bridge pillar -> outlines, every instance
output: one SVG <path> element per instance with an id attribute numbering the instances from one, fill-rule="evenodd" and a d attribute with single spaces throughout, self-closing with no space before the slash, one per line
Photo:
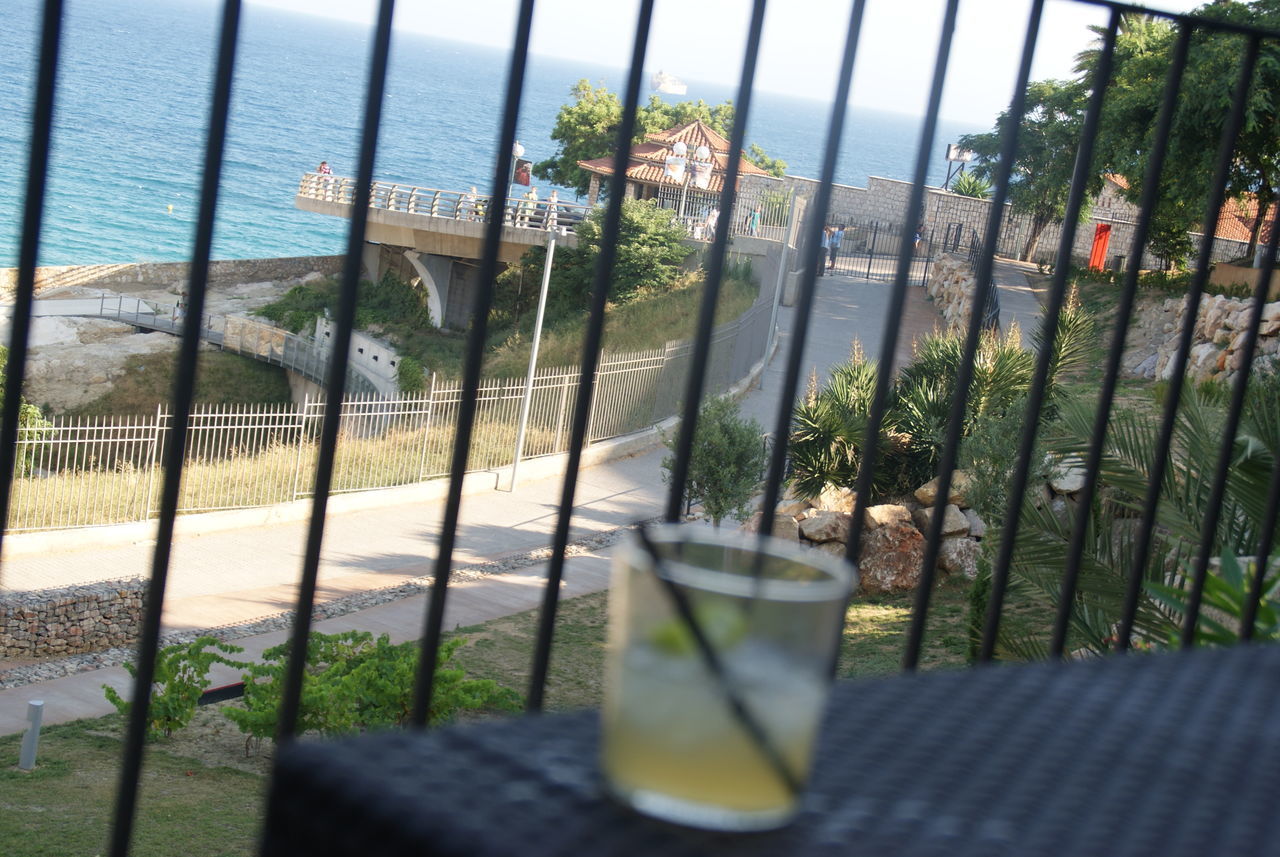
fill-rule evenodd
<path id="1" fill-rule="evenodd" d="M 428 305 L 433 320 L 438 326 L 462 329 L 468 325 L 478 279 L 478 267 L 476 263 L 452 257 L 406 249 L 403 254 L 419 277 L 423 288 L 426 292 Z"/>

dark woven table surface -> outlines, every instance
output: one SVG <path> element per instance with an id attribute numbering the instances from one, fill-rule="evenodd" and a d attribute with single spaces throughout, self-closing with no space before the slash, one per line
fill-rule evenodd
<path id="1" fill-rule="evenodd" d="M 762 834 L 708 834 L 645 819 L 605 797 L 596 768 L 598 722 L 594 713 L 521 718 L 420 734 L 386 733 L 333 743 L 303 741 L 282 750 L 269 804 L 268 857 L 346 855 L 706 855 L 1114 855 L 1280 855 L 1280 647 L 1241 646 L 1234 649 L 1119 658 L 1065 665 L 1005 666 L 838 684 L 833 693 L 809 791 L 800 818 L 783 830 Z"/>

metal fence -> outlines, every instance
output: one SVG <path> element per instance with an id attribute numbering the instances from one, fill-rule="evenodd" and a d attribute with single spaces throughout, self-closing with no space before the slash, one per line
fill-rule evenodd
<path id="1" fill-rule="evenodd" d="M 827 272 L 876 281 L 893 281 L 897 274 L 897 264 L 903 245 L 904 224 L 882 221 L 861 221 L 836 224 L 844 229 L 834 253 L 827 247 Z M 906 241 L 911 248 L 907 277 L 910 284 L 923 285 L 927 279 L 933 246 L 930 235 L 924 235 L 918 243 L 910 235 Z"/>
<path id="2" fill-rule="evenodd" d="M 1265 43 L 1267 65 L 1274 67 L 1278 34 L 1225 21 L 1149 13 L 1173 22 L 1175 38 L 1158 105 L 1131 254 L 1093 410 L 1093 433 L 1080 451 L 1083 484 L 1074 510 L 1067 507 L 1052 545 L 1064 555 L 1061 573 L 1050 584 L 1058 595 L 1050 643 L 1042 655 L 1059 661 L 1070 656 L 1068 631 L 1081 619 L 1081 570 L 1092 574 L 1106 557 L 1085 560 L 1085 541 L 1098 532 L 1090 515 L 1103 498 L 1099 473 L 1138 281 L 1138 258 L 1146 245 L 1193 37 L 1224 31 L 1238 38 L 1243 51 L 1223 52 L 1223 63 L 1235 63 L 1236 82 L 1211 119 L 1221 125 L 1203 222 L 1211 222 L 1224 203 L 1251 84 Z M 109 854 L 126 857 L 134 828 L 175 516 L 179 508 L 191 431 L 200 422 L 191 401 L 237 46 L 240 0 L 225 0 L 212 99 L 201 201 L 192 249 L 191 314 L 185 322 L 169 435 L 165 447 L 154 562 L 140 643 Z M 977 644 L 977 661 L 993 661 L 1031 472 L 1043 460 L 1037 454 L 1037 433 L 1047 404 L 1049 360 L 1068 291 L 1068 272 L 1075 229 L 1090 180 L 1104 97 L 1107 93 L 1124 15 L 1145 9 L 1099 0 L 1090 3 L 1109 13 L 1089 81 L 1088 105 L 1074 145 L 1072 183 L 1043 316 L 1044 346 L 1038 356 L 1006 488 L 1005 512 L 986 590 L 986 607 Z M 603 221 L 583 365 L 568 409 L 568 458 L 533 658 L 528 704 L 533 711 L 541 708 L 583 446 L 601 431 L 593 425 L 593 399 L 631 394 L 610 392 L 598 353 L 616 247 L 629 143 L 635 136 L 653 1 L 642 0 L 617 129 L 612 184 Z M 1206 244 L 1196 260 L 1178 347 L 1169 369 L 1146 479 L 1130 487 L 1143 496 L 1129 504 L 1137 517 L 1126 518 L 1125 554 L 1132 559 L 1125 579 L 1114 581 L 1124 607 L 1115 614 L 1113 645 L 1120 652 L 1132 647 L 1139 597 L 1149 580 L 1165 580 L 1166 558 L 1159 550 L 1157 513 L 1170 464 L 1178 454 L 1173 431 L 1179 422 L 1190 352 L 1212 249 Z M 452 420 L 448 492 L 443 509 L 433 582 L 422 634 L 409 725 L 425 728 L 436 684 L 464 477 L 473 440 L 484 432 L 486 403 L 498 396 L 481 381 L 481 368 L 492 296 L 487 289 L 478 289 L 465 370 Z M 23 376 L 55 107 L 61 0 L 46 0 L 32 110 L 24 217 L 0 452 L 0 473 L 15 472 Z M 334 400 L 344 395 L 349 342 L 369 205 L 376 205 L 381 190 L 373 179 L 385 78 L 391 49 L 392 1 L 381 1 L 372 41 L 357 175 L 350 186 L 352 213 L 334 353 L 326 386 Z M 813 210 L 807 223 L 802 277 L 799 280 L 774 434 L 786 438 L 800 383 L 808 322 L 819 268 L 820 237 L 843 136 L 865 3 L 854 0 Z M 284 672 L 277 736 L 286 754 L 297 733 L 328 496 L 341 488 L 339 438 L 344 434 L 339 409 L 326 409 L 318 422 L 313 505 L 298 590 L 290 649 L 295 653 Z M 1236 465 L 1236 440 L 1251 372 L 1239 371 L 1230 384 L 1216 453 L 1192 464 L 1209 486 L 1203 504 L 1191 510 L 1185 535 L 1188 561 L 1179 576 L 1187 598 L 1178 644 L 1195 646 L 1209 565 L 1221 526 L 1237 528 L 1238 520 L 1222 520 L 1229 476 Z M 954 394 L 948 401 L 950 416 L 938 439 L 937 487 L 901 663 L 906 671 L 918 667 L 939 561 L 946 514 L 981 332 L 981 313 L 971 313 Z M 912 225 L 922 221 L 925 187 L 950 59 L 960 0 L 947 0 L 899 243 L 880 365 L 891 365 L 899 332 L 897 326 L 913 266 Z M 699 314 L 696 335 L 688 349 L 688 372 L 681 394 L 672 395 L 682 418 L 664 517 L 677 520 L 682 508 L 699 406 L 714 384 L 702 367 L 712 366 L 714 300 L 725 270 L 729 227 L 717 228 L 707 256 L 708 299 Z M 985 831 L 980 841 L 961 840 L 966 829 L 954 816 L 926 818 L 934 806 L 960 811 L 957 803 L 930 803 L 909 790 L 886 796 L 887 812 L 917 847 L 911 853 L 1008 851 L 1019 828 L 1002 816 L 972 825 Z M 1280 507 L 1280 469 L 1273 455 L 1255 460 L 1256 503 L 1248 508 L 1253 526 L 1243 550 L 1257 558 L 1252 579 L 1240 592 L 1239 639 L 1250 640 L 1255 628 Z M 506 105 L 498 117 L 497 156 L 493 164 L 491 198 L 509 200 L 508 154 L 516 134 L 534 15 L 534 0 L 521 0 L 509 66 Z M 889 373 L 879 373 L 861 446 L 846 556 L 860 555 L 865 508 L 879 461 L 881 429 L 888 405 Z M 1001 156 L 993 180 L 991 220 L 982 234 L 973 305 L 986 304 L 1002 210 L 1013 180 L 1013 161 L 1019 143 L 1020 123 L 1007 123 L 1001 135 Z M 765 21 L 765 2 L 753 2 L 729 151 L 742 151 L 751 114 L 754 76 Z M 1033 0 L 1008 115 L 1027 114 L 1027 91 L 1045 2 Z M 818 849 L 853 849 L 862 821 L 878 807 L 863 800 L 822 829 Z M 1260 812 L 1230 819 L 1238 836 L 1249 835 L 1236 851 L 1263 853 L 1274 847 L 1274 831 Z M 478 282 L 493 283 L 499 255 L 502 221 L 490 217 Z M 773 447 L 764 489 L 763 508 L 773 509 L 781 490 L 787 443 Z M 1183 771 L 1214 756 L 1216 735 L 1190 745 L 1175 743 L 1169 750 Z M 1169 827 L 1171 807 L 1194 806 L 1195 793 L 1162 803 L 1134 825 L 1132 842 L 1154 825 Z M 1221 728 L 1247 732 L 1223 766 L 1245 769 L 1257 720 L 1217 721 Z M 756 839 L 751 847 L 742 838 L 687 839 L 682 850 L 729 851 L 739 846 L 765 850 L 774 839 Z M 1136 713 L 1140 722 L 1149 708 L 1150 697 L 1110 708 L 1110 697 L 1094 699 L 1091 709 L 1104 719 Z M 466 793 L 484 795 L 495 776 L 505 779 L 513 769 L 451 768 L 457 778 L 482 783 Z M 1044 801 L 1052 804 L 1064 792 L 1088 791 L 1097 778 L 1079 779 L 1065 774 L 1045 787 Z M 584 780 L 556 779 L 556 793 L 566 795 L 566 811 L 576 812 L 586 803 Z M 719 205 L 721 212 L 734 212 L 737 192 L 737 160 L 731 158 Z M 459 854 L 479 831 L 464 826 L 432 843 Z M 1241 365 L 1249 368 L 1259 336 L 1260 313 L 1254 313 L 1243 338 Z M 342 834 L 347 843 L 361 840 L 357 813 L 344 806 Z M 1260 304 L 1272 269 L 1278 234 L 1274 234 L 1254 298 Z M 1070 831 L 1075 854 L 1094 840 L 1074 836 L 1075 818 L 1057 819 L 1049 830 Z M 563 767 L 556 751 L 529 760 L 520 770 Z M 1023 671 L 1047 678 L 1035 687 L 1063 690 L 1062 671 Z M 909 700 L 921 680 L 898 680 L 893 700 Z M 1009 790 L 1001 773 L 1017 767 L 988 766 L 996 794 Z M 1158 746 L 1164 726 L 1149 717 L 1144 737 Z M 6 510 L 14 496 L 9 479 L 0 480 L 0 506 Z M 160 443 L 133 426 L 130 442 L 138 447 Z M 658 835 L 648 827 L 629 846 L 644 849 Z M 381 782 L 384 771 L 360 771 L 359 786 Z M 901 755 L 901 747 L 883 742 L 872 749 L 882 757 Z M 1006 731 L 1002 759 L 1024 746 Z M 379 847 L 372 837 L 386 833 L 386 818 L 359 850 Z M 474 744 L 487 763 L 496 756 L 480 738 Z M 1180 707 L 1158 713 L 1168 721 L 1188 715 Z M 1226 774 L 1214 782 L 1229 794 L 1233 781 Z M 1087 716 L 1080 719 L 1078 735 L 1092 736 Z M 1200 672 L 1189 685 L 1214 689 Z M 424 821 L 420 806 L 407 807 L 415 822 Z M 955 759 L 956 768 L 973 761 L 973 754 Z M 518 804 L 523 812 L 532 805 L 523 792 Z M 772 527 L 772 515 L 761 516 L 766 533 Z M 1145 809 L 1142 800 L 1130 807 L 1136 815 Z M 894 816 L 894 806 L 912 811 Z M 692 612 L 682 620 L 696 626 Z"/>
<path id="3" fill-rule="evenodd" d="M 60 419 L 18 430 L 18 471 L 14 479 L 7 528 L 10 533 L 150 520 L 160 508 L 159 488 L 168 446 L 172 443 L 174 414 L 164 403 L 151 416 Z M 176 509 L 185 513 L 266 506 L 309 497 L 313 494 L 318 442 L 327 402 L 310 398 L 295 406 L 197 406 L 192 410 L 186 435 L 184 478 Z M 388 399 L 369 391 L 348 396 L 340 407 L 339 436 L 331 493 L 345 493 L 404 485 L 447 475 L 459 410 L 466 398 L 463 381 L 433 376 L 422 395 Z M 648 428 L 678 412 L 681 387 L 688 373 L 691 345 L 686 341 L 643 352 L 601 356 L 585 441 L 591 444 Z M 520 405 L 525 395 L 525 378 L 483 380 L 474 397 L 478 429 L 468 458 L 470 471 L 509 467 L 515 459 Z M 573 367 L 538 369 L 533 382 L 522 459 L 568 452 L 572 411 L 581 372 Z M 709 392 L 721 392 L 747 375 L 767 347 L 771 302 L 765 298 L 737 319 L 716 328 L 708 369 Z M 251 323 L 239 352 L 280 359 L 290 353 L 281 330 Z"/>

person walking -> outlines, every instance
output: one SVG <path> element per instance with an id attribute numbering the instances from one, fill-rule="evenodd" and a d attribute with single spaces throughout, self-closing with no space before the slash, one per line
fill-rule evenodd
<path id="1" fill-rule="evenodd" d="M 720 213 L 718 207 L 713 206 L 709 211 L 706 217 L 705 226 L 707 240 L 714 241 Z"/>
<path id="2" fill-rule="evenodd" d="M 553 189 L 550 194 L 547 200 L 544 215 L 544 226 L 547 230 L 556 231 L 558 224 L 558 212 L 559 206 L 558 195 L 558 191 Z"/>
<path id="3" fill-rule="evenodd" d="M 762 210 L 758 205 L 751 213 L 749 217 L 749 223 L 748 228 L 751 236 L 758 236 L 760 228 Z"/>
<path id="4" fill-rule="evenodd" d="M 820 241 L 821 250 L 819 255 L 818 276 L 824 276 L 828 270 L 827 261 L 829 254 L 834 230 L 832 226 L 828 226 L 823 229 Z"/>
<path id="5" fill-rule="evenodd" d="M 518 227 L 527 227 L 532 216 L 537 206 L 538 195 L 536 187 L 531 187 L 518 205 L 516 221 L 515 225 Z"/>
<path id="6" fill-rule="evenodd" d="M 829 243 L 829 260 L 828 269 L 834 273 L 837 258 L 842 242 L 844 234 L 844 225 L 837 225 L 831 229 L 831 235 Z"/>
<path id="7" fill-rule="evenodd" d="M 321 161 L 315 172 L 319 177 L 320 190 L 324 199 L 330 199 L 332 195 L 332 170 L 326 161 Z"/>

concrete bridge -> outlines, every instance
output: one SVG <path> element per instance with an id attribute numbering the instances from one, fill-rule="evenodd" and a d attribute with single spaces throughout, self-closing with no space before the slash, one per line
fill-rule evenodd
<path id="1" fill-rule="evenodd" d="M 371 188 L 363 269 L 374 282 L 390 270 L 410 282 L 418 279 L 426 291 L 432 318 L 438 325 L 460 328 L 467 324 L 478 277 L 478 260 L 482 257 L 488 216 L 499 207 L 504 219 L 498 258 L 503 264 L 516 264 L 529 247 L 544 245 L 553 231 L 560 246 L 577 247 L 573 230 L 591 210 L 589 206 L 559 201 L 551 208 L 546 198 L 533 202 L 520 197 L 510 197 L 498 205 L 487 195 L 419 187 L 378 181 Z M 297 209 L 350 219 L 357 181 L 348 177 L 307 173 L 302 177 L 295 200 Z"/>
<path id="2" fill-rule="evenodd" d="M 201 338 L 225 350 L 287 369 L 295 393 L 319 394 L 326 382 L 331 349 L 324 344 L 326 340 L 322 335 L 313 341 L 280 328 L 242 316 L 205 314 L 200 327 Z M 181 336 L 185 320 L 180 304 L 166 305 L 120 295 L 95 298 L 37 300 L 33 302 L 32 317 L 91 317 L 118 321 L 140 328 Z M 355 337 L 363 337 L 359 344 L 353 339 L 352 358 L 347 371 L 347 390 L 349 394 L 375 395 L 384 398 L 394 397 L 398 392 L 396 377 L 397 354 L 385 345 L 356 332 Z M 12 305 L 0 306 L 0 314 L 12 315 Z M 322 321 L 322 334 L 327 329 Z"/>

